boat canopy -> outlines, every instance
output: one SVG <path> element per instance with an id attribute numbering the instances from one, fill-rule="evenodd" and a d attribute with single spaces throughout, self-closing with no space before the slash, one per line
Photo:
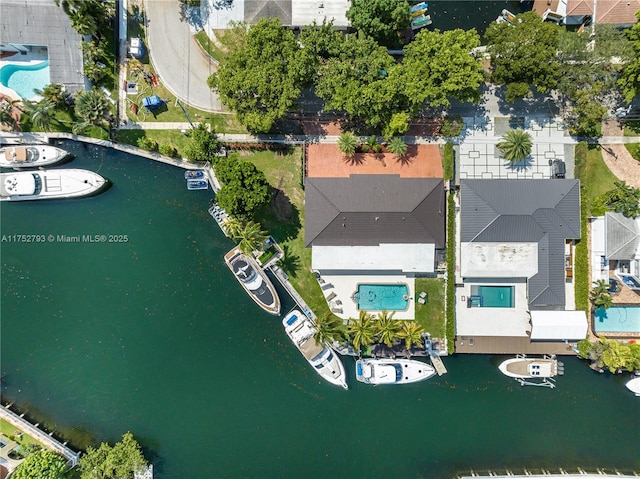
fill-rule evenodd
<path id="1" fill-rule="evenodd" d="M 532 326 L 531 333 L 531 340 L 581 340 L 586 338 L 588 325 L 585 311 L 531 311 L 531 322 Z"/>

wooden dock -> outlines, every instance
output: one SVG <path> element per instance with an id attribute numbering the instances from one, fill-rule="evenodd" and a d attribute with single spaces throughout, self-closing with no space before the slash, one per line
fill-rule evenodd
<path id="1" fill-rule="evenodd" d="M 442 375 L 447 373 L 446 367 L 445 367 L 443 362 L 440 356 L 431 354 L 430 357 L 431 361 L 439 376 L 443 376 Z"/>

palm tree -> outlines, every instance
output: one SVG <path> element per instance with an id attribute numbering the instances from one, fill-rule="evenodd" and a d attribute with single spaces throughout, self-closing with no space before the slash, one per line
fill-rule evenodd
<path id="1" fill-rule="evenodd" d="M 23 100 L 23 104 L 27 113 L 29 114 L 33 126 L 44 131 L 48 131 L 52 121 L 56 121 L 53 115 L 55 111 L 55 105 L 52 101 L 44 99 L 37 103 L 27 100 Z"/>
<path id="2" fill-rule="evenodd" d="M 237 241 L 241 236 L 241 232 L 243 228 L 243 224 L 241 221 L 234 217 L 227 216 L 223 221 L 223 225 L 226 231 L 231 238 Z"/>
<path id="3" fill-rule="evenodd" d="M 615 188 L 607 192 L 605 202 L 608 208 L 620 213 L 629 218 L 634 218 L 640 215 L 640 189 L 635 188 L 632 186 L 628 185 L 623 181 L 616 181 L 614 184 Z"/>
<path id="4" fill-rule="evenodd" d="M 340 134 L 338 141 L 338 149 L 345 157 L 349 158 L 353 157 L 355 153 L 359 143 L 358 139 L 353 132 L 345 132 Z"/>
<path id="5" fill-rule="evenodd" d="M 331 343 L 337 340 L 343 339 L 344 334 L 342 328 L 342 320 L 329 312 L 327 312 L 322 316 L 315 319 L 316 329 L 314 336 L 315 341 L 320 344 L 325 343 Z"/>
<path id="6" fill-rule="evenodd" d="M 501 142 L 497 144 L 498 149 L 501 151 L 507 161 L 514 162 L 518 162 L 523 160 L 531 153 L 532 145 L 532 139 L 530 135 L 519 127 L 518 129 L 508 131 L 502 138 Z"/>
<path id="7" fill-rule="evenodd" d="M 604 280 L 601 279 L 594 282 L 593 283 L 592 294 L 595 294 L 608 293 L 608 289 L 609 287 L 608 283 Z"/>
<path id="8" fill-rule="evenodd" d="M 399 158 L 405 155 L 408 149 L 408 145 L 399 137 L 392 138 L 387 147 L 388 151 L 394 154 Z"/>
<path id="9" fill-rule="evenodd" d="M 595 291 L 592 291 L 591 299 L 595 308 L 603 307 L 601 308 L 606 309 L 612 306 L 613 302 L 611 295 L 606 292 L 595 293 Z"/>
<path id="10" fill-rule="evenodd" d="M 66 96 L 66 92 L 64 90 L 64 86 L 60 84 L 53 83 L 48 85 L 42 90 L 34 89 L 34 92 L 38 95 L 42 96 L 46 100 L 53 102 L 57 107 L 61 107 L 65 105 Z"/>
<path id="11" fill-rule="evenodd" d="M 239 236 L 235 239 L 240 241 L 239 242 L 238 248 L 245 254 L 249 255 L 254 251 L 260 249 L 268 237 L 268 233 L 262 230 L 261 224 L 251 221 L 245 223 L 239 232 Z"/>
<path id="12" fill-rule="evenodd" d="M 362 346 L 370 346 L 375 341 L 375 325 L 370 314 L 365 311 L 360 311 L 359 319 L 354 319 L 350 318 L 347 328 L 347 333 L 351 338 L 353 346 L 356 351 L 360 351 Z"/>
<path id="13" fill-rule="evenodd" d="M 99 125 L 104 122 L 109 108 L 109 103 L 102 92 L 96 89 L 85 91 L 83 91 L 78 94 L 76 98 L 75 109 L 76 115 L 83 121 L 93 125 Z"/>
<path id="14" fill-rule="evenodd" d="M 16 120 L 13 114 L 15 108 L 16 109 L 20 110 L 18 106 L 20 100 L 12 100 L 8 98 L 3 99 L 0 105 L 0 124 L 5 124 L 15 130 L 16 124 Z"/>
<path id="15" fill-rule="evenodd" d="M 376 327 L 377 339 L 388 347 L 392 347 L 394 341 L 397 339 L 400 326 L 397 321 L 393 319 L 394 312 L 388 313 L 387 311 L 383 311 L 377 316 Z"/>
<path id="16" fill-rule="evenodd" d="M 416 322 L 412 320 L 401 321 L 401 327 L 397 334 L 399 338 L 405 340 L 405 347 L 408 351 L 414 345 L 421 347 L 423 346 L 422 340 L 422 336 L 425 332 L 421 325 Z"/>

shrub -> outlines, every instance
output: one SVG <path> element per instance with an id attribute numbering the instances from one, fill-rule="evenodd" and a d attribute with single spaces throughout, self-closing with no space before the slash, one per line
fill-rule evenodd
<path id="1" fill-rule="evenodd" d="M 444 146 L 443 155 L 443 175 L 445 180 L 452 180 L 454 175 L 454 154 L 453 145 L 451 142 L 447 142 Z"/>
<path id="2" fill-rule="evenodd" d="M 172 145 L 168 144 L 161 144 L 159 147 L 159 152 L 163 155 L 171 157 L 177 157 L 178 153 L 176 148 Z"/>
<path id="3" fill-rule="evenodd" d="M 440 135 L 446 137 L 455 137 L 460 135 L 462 131 L 464 124 L 462 118 L 459 116 L 455 116 L 453 117 L 446 117 L 440 129 Z"/>
<path id="4" fill-rule="evenodd" d="M 631 144 L 625 144 L 625 146 L 629 152 L 635 160 L 640 161 L 640 143 L 633 143 Z"/>
<path id="5" fill-rule="evenodd" d="M 581 210 L 581 229 L 582 239 L 576 243 L 575 250 L 574 269 L 574 281 L 575 301 L 576 309 L 586 311 L 589 315 L 590 307 L 590 302 L 589 297 L 590 289 L 589 258 L 588 243 L 586 234 L 589 212 L 589 202 L 587 196 L 582 193 Z"/>
<path id="6" fill-rule="evenodd" d="M 137 146 L 142 149 L 150 151 L 157 151 L 158 147 L 158 145 L 156 141 L 152 139 L 145 136 L 140 138 L 137 141 Z"/>
<path id="7" fill-rule="evenodd" d="M 523 98 L 530 95 L 531 93 L 529 85 L 525 83 L 516 82 L 507 84 L 505 99 L 508 103 L 513 103 L 516 99 Z"/>

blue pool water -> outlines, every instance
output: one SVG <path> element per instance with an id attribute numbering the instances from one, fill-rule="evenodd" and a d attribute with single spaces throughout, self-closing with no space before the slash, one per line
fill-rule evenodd
<path id="1" fill-rule="evenodd" d="M 640 332 L 640 306 L 612 306 L 608 309 L 598 308 L 594 313 L 594 327 L 596 332 Z"/>
<path id="2" fill-rule="evenodd" d="M 472 286 L 471 293 L 471 306 L 476 307 L 507 308 L 514 308 L 514 286 Z"/>
<path id="3" fill-rule="evenodd" d="M 354 295 L 359 310 L 371 311 L 372 310 L 377 311 L 388 310 L 386 311 L 400 310 L 405 311 L 408 307 L 408 296 L 409 292 L 407 284 L 359 284 L 357 292 Z"/>
<path id="4" fill-rule="evenodd" d="M 0 69 L 0 83 L 6 87 L 10 88 L 17 92 L 21 98 L 31 100 L 36 96 L 35 89 L 41 90 L 50 84 L 50 69 L 48 60 L 34 65 L 7 64 Z"/>

